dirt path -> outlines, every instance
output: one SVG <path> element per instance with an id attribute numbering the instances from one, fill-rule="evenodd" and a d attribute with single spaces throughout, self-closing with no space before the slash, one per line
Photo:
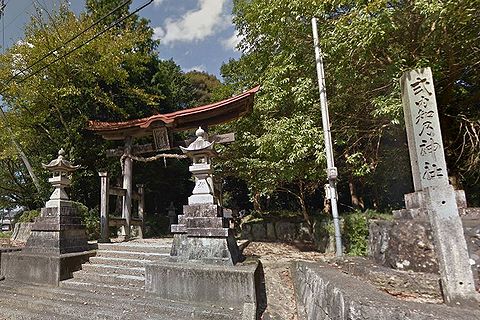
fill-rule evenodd
<path id="1" fill-rule="evenodd" d="M 322 261 L 326 261 L 326 255 L 317 252 L 301 250 L 293 245 L 278 243 L 271 243 L 253 242 L 248 245 L 243 254 L 249 256 L 256 256 L 260 257 L 264 268 L 267 299 L 267 307 L 262 317 L 263 320 L 297 320 L 297 309 L 295 301 L 293 284 L 291 272 L 291 262 L 295 260 Z"/>

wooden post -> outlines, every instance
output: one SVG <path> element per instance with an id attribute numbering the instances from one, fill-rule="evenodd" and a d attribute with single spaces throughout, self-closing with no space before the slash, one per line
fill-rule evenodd
<path id="1" fill-rule="evenodd" d="M 123 200 L 122 218 L 126 219 L 125 220 L 125 225 L 122 230 L 122 234 L 126 239 L 130 239 L 131 227 L 131 220 L 132 198 L 132 189 L 133 161 L 131 157 L 132 143 L 132 137 L 126 137 L 125 142 L 124 155 L 126 155 L 124 162 L 123 175 L 123 189 L 125 189 L 125 196 Z"/>
<path id="2" fill-rule="evenodd" d="M 139 230 L 139 237 L 143 239 L 144 235 L 144 228 L 145 224 L 144 215 L 144 198 L 145 200 L 144 191 L 144 185 L 142 184 L 138 184 L 137 187 L 137 191 L 139 195 L 138 204 L 138 213 L 139 217 L 141 220 L 141 224 Z"/>
<path id="3" fill-rule="evenodd" d="M 100 206 L 100 216 L 101 236 L 98 242 L 110 242 L 109 235 L 109 215 L 108 217 L 109 211 L 109 178 L 107 172 L 99 172 L 101 183 Z"/>

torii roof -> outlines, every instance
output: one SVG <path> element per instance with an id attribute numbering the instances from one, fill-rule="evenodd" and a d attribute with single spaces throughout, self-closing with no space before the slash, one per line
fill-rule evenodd
<path id="1" fill-rule="evenodd" d="M 88 129 L 100 134 L 107 140 L 122 140 L 129 136 L 138 137 L 150 135 L 153 129 L 165 126 L 174 131 L 179 131 L 206 126 L 224 123 L 238 118 L 246 114 L 252 110 L 254 96 L 260 87 L 258 86 L 241 94 L 216 103 L 196 107 L 165 114 L 158 114 L 145 118 L 121 122 L 113 122 L 89 121 Z"/>

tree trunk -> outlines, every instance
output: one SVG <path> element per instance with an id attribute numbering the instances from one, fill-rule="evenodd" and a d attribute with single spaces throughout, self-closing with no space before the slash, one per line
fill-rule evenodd
<path id="1" fill-rule="evenodd" d="M 364 209 L 364 203 L 362 198 L 358 196 L 358 194 L 354 179 L 352 175 L 350 175 L 349 178 L 349 188 L 351 199 L 352 207 L 355 209 Z"/>
<path id="2" fill-rule="evenodd" d="M 256 192 L 253 197 L 253 206 L 255 211 L 260 212 L 262 211 L 261 201 L 261 197 L 259 193 L 257 192 Z"/>
<path id="3" fill-rule="evenodd" d="M 305 200 L 305 194 L 304 185 L 301 181 L 299 184 L 299 195 L 298 197 L 303 217 L 308 226 L 310 234 L 313 235 L 313 224 L 308 213 Z"/>

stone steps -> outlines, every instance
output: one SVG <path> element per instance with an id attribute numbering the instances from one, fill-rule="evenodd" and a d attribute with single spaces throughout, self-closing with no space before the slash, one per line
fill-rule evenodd
<path id="1" fill-rule="evenodd" d="M 58 288 L 24 285 L 13 283 L 9 286 L 0 284 L 0 319 L 78 319 L 83 320 L 94 319 L 167 319 L 184 320 L 188 319 L 211 320 L 225 320 L 242 319 L 241 310 L 230 310 L 230 308 L 219 306 L 209 306 L 187 302 L 178 302 L 168 301 L 152 297 L 141 297 L 113 296 L 97 292 L 93 293 L 81 290 L 66 289 L 65 287 Z"/>
<path id="2" fill-rule="evenodd" d="M 169 239 L 159 244 L 130 242 L 120 243 L 98 243 L 97 253 L 95 257 L 90 258 L 89 262 L 84 264 L 81 271 L 78 271 L 73 274 L 73 278 L 62 282 L 61 286 L 72 289 L 85 290 L 92 292 L 102 292 L 110 294 L 121 293 L 131 294 L 136 292 L 138 294 L 144 290 L 145 280 L 145 264 L 150 262 L 157 261 L 168 258 L 171 244 Z"/>
<path id="3" fill-rule="evenodd" d="M 144 293 L 144 289 L 143 286 L 139 287 L 119 287 L 118 285 L 108 284 L 102 284 L 89 282 L 85 282 L 81 280 L 73 279 L 62 281 L 60 287 L 65 289 L 82 291 L 92 293 L 101 293 L 106 295 L 131 297 L 132 298 L 143 297 Z"/>
<path id="4" fill-rule="evenodd" d="M 86 305 L 80 302 L 67 301 L 61 297 L 54 299 L 40 298 L 35 295 L 38 291 L 32 291 L 30 294 L 26 293 L 14 293 L 12 296 L 9 291 L 0 292 L 0 299 L 2 306 L 2 314 L 4 311 L 3 306 L 5 306 L 16 311 L 12 314 L 29 315 L 40 315 L 45 319 L 63 319 L 70 316 L 75 315 L 76 319 L 86 320 L 91 319 L 99 319 L 100 317 L 109 318 L 108 310 L 95 310 L 95 306 L 89 305 L 88 313 L 84 312 L 80 313 L 79 310 L 84 309 Z M 13 316 L 5 314 L 4 317 L 8 318 L 17 319 Z"/>
<path id="5" fill-rule="evenodd" d="M 170 256 L 169 253 L 148 253 L 137 251 L 124 251 L 110 250 L 98 249 L 96 257 L 113 258 L 129 259 L 144 260 L 159 260 L 167 258 Z"/>
<path id="6" fill-rule="evenodd" d="M 152 260 L 136 259 L 113 258 L 103 257 L 91 257 L 89 260 L 89 264 L 98 264 L 114 266 L 119 266 L 137 268 L 144 268 L 146 262 L 147 263 L 153 262 Z M 81 267 L 83 268 L 86 264 L 85 264 Z"/>
<path id="7" fill-rule="evenodd" d="M 141 252 L 148 253 L 165 253 L 169 254 L 171 247 L 171 243 L 160 244 L 156 245 L 150 245 L 131 243 L 98 243 L 97 245 L 99 250 L 125 251 Z"/>
<path id="8" fill-rule="evenodd" d="M 125 274 L 103 274 L 95 272 L 89 272 L 81 271 L 74 273 L 73 279 L 80 282 L 96 284 L 106 284 L 119 287 L 120 288 L 138 288 L 143 289 L 145 282 L 145 276 L 137 276 Z"/>
<path id="9" fill-rule="evenodd" d="M 145 267 L 131 267 L 120 265 L 116 265 L 96 263 L 85 263 L 81 268 L 87 273 L 98 273 L 106 275 L 117 275 L 119 274 L 136 276 L 143 277 L 145 276 Z"/>

